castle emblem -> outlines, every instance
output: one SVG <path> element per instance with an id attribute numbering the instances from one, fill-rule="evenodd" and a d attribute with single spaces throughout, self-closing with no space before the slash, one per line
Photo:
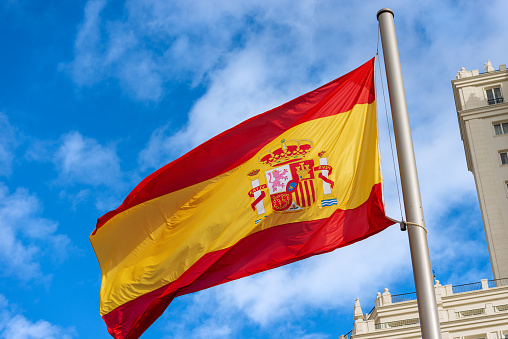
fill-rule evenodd
<path id="1" fill-rule="evenodd" d="M 249 192 L 249 196 L 254 199 L 251 206 L 258 215 L 266 214 L 265 205 L 263 199 L 269 194 L 271 207 L 274 212 L 283 213 L 305 210 L 315 203 L 319 192 L 325 199 L 321 200 L 322 207 L 336 205 L 338 201 L 331 196 L 331 189 L 334 185 L 333 181 L 328 178 L 332 171 L 332 167 L 328 165 L 325 155 L 325 151 L 319 152 L 319 163 L 316 167 L 315 159 L 307 159 L 309 153 L 314 146 L 313 141 L 308 139 L 288 140 L 283 140 L 278 144 L 261 154 L 258 159 L 259 163 L 267 167 L 264 171 L 264 176 L 260 169 L 253 169 L 248 175 L 252 183 L 252 188 Z M 318 186 L 319 182 L 323 185 Z"/>

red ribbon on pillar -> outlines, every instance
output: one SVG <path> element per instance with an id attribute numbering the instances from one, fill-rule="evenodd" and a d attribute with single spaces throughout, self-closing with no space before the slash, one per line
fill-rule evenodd
<path id="1" fill-rule="evenodd" d="M 327 178 L 321 173 L 319 173 L 318 177 L 320 178 L 327 183 L 330 184 L 331 188 L 335 187 L 334 186 L 334 182 L 331 180 Z"/>
<path id="2" fill-rule="evenodd" d="M 261 191 L 260 197 L 259 195 L 255 200 L 251 205 L 251 207 L 254 209 L 252 210 L 256 210 L 256 206 L 259 202 L 263 200 L 263 199 L 266 195 L 264 191 Z"/>

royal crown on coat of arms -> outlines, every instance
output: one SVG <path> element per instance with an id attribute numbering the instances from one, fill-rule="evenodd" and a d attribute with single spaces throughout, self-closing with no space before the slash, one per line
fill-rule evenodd
<path id="1" fill-rule="evenodd" d="M 332 197 L 331 193 L 334 183 L 329 177 L 332 172 L 332 167 L 326 163 L 325 151 L 318 152 L 319 164 L 315 166 L 315 159 L 307 159 L 315 143 L 309 139 L 293 139 L 287 140 L 283 139 L 279 143 L 262 153 L 257 159 L 259 163 L 268 166 L 262 175 L 261 169 L 255 169 L 249 172 L 248 176 L 252 184 L 252 188 L 249 192 L 249 196 L 255 200 L 250 204 L 257 215 L 267 214 L 263 200 L 269 193 L 272 210 L 277 213 L 296 212 L 308 209 L 316 202 L 318 195 L 322 198 L 321 207 L 336 205 L 338 201 Z M 321 179 L 322 185 L 317 185 L 317 179 Z M 262 222 L 259 218 L 255 223 Z"/>
<path id="2" fill-rule="evenodd" d="M 294 139 L 288 140 L 282 139 L 281 142 L 261 155 L 258 159 L 259 162 L 274 167 L 299 160 L 306 156 L 314 146 L 312 140 L 306 139 Z"/>

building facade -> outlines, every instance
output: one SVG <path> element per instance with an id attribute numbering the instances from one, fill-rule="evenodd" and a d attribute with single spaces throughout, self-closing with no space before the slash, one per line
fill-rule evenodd
<path id="1" fill-rule="evenodd" d="M 449 285 L 443 286 L 436 281 L 435 288 L 442 339 L 503 339 L 508 338 L 508 279 L 490 280 L 485 279 L 477 283 L 455 286 Z M 421 338 L 420 326 L 415 292 L 406 294 L 392 295 L 386 288 L 382 295 L 379 291 L 375 300 L 375 306 L 369 313 L 363 314 L 359 299 L 355 299 L 354 318 L 354 323 L 352 331 L 339 337 L 339 339 L 414 339 Z"/>
<path id="2" fill-rule="evenodd" d="M 500 66 L 496 71 L 489 60 L 484 66 L 484 73 L 480 74 L 478 70 L 467 71 L 464 67 L 458 72 L 452 84 L 461 136 L 463 142 L 468 168 L 474 175 L 492 268 L 494 279 L 508 278 L 508 100 L 504 100 L 508 95 L 508 71 L 505 64 Z"/>

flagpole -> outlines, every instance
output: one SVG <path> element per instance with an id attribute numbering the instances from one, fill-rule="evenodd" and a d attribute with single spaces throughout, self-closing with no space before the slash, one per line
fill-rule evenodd
<path id="1" fill-rule="evenodd" d="M 420 192 L 415 158 L 403 81 L 394 23 L 394 14 L 392 10 L 385 8 L 378 11 L 377 18 L 379 22 L 392 113 L 403 195 L 407 221 L 409 225 L 408 234 L 418 306 L 422 339 L 432 339 L 441 338 L 440 327 L 434 288 L 432 271 L 429 252 Z"/>

